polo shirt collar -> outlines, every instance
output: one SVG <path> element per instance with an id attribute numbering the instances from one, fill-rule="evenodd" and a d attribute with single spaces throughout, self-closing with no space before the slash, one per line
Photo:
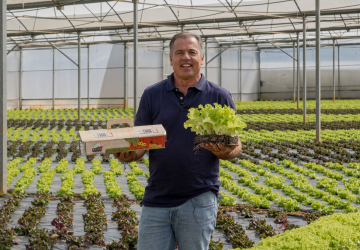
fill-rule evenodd
<path id="1" fill-rule="evenodd" d="M 207 80 L 201 72 L 201 78 L 198 83 L 193 87 L 199 90 L 199 91 L 203 91 L 205 89 L 207 82 Z M 167 91 L 173 91 L 175 89 L 174 82 L 174 72 L 167 77 L 168 81 L 167 82 Z"/>

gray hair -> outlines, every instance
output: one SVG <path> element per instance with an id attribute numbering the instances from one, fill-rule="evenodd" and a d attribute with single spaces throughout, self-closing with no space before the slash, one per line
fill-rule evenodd
<path id="1" fill-rule="evenodd" d="M 173 36 L 169 44 L 170 50 L 170 55 L 172 56 L 173 51 L 173 47 L 176 39 L 181 38 L 193 37 L 197 39 L 201 54 L 202 55 L 204 55 L 204 47 L 203 42 L 200 36 L 192 33 L 190 32 L 185 31 L 185 32 L 178 33 Z"/>

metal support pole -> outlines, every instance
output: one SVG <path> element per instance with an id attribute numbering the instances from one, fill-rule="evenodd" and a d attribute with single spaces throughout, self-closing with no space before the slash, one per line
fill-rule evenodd
<path id="1" fill-rule="evenodd" d="M 320 64 L 320 13 L 320 0 L 316 0 L 316 143 L 320 143 L 321 141 L 321 83 Z"/>
<path id="2" fill-rule="evenodd" d="M 219 84 L 221 88 L 222 86 L 222 52 L 220 55 L 220 84 Z M 222 48 L 222 47 L 220 44 L 220 52 Z"/>
<path id="3" fill-rule="evenodd" d="M 296 78 L 295 63 L 296 60 L 294 58 L 293 63 L 293 102 L 295 102 L 296 98 L 296 93 L 295 86 Z M 293 43 L 293 58 L 297 57 L 296 56 L 295 49 L 295 43 Z"/>
<path id="4" fill-rule="evenodd" d="M 239 59 L 239 87 L 240 99 L 240 103 L 242 100 L 242 53 L 241 46 L 240 44 L 240 49 L 239 54 L 240 52 Z"/>
<path id="5" fill-rule="evenodd" d="M 88 44 L 88 48 L 87 53 L 88 51 L 87 60 L 88 58 L 87 63 L 87 108 L 90 109 L 90 44 Z"/>
<path id="6" fill-rule="evenodd" d="M 303 122 L 306 123 L 306 118 L 307 112 L 306 108 L 307 96 L 307 89 L 306 72 L 306 48 L 307 50 L 306 41 L 306 35 L 307 37 L 306 28 L 306 19 L 304 16 L 303 25 Z"/>
<path id="7" fill-rule="evenodd" d="M 49 43 L 53 48 L 57 50 L 63 55 L 67 58 L 73 63 L 77 66 L 79 66 L 77 65 L 79 64 L 74 61 L 62 51 L 54 44 L 50 42 Z"/>
<path id="8" fill-rule="evenodd" d="M 297 34 L 297 109 L 300 109 L 300 48 L 299 35 L 299 31 Z"/>
<path id="9" fill-rule="evenodd" d="M 335 86 L 335 71 L 336 73 L 335 69 L 336 65 L 335 64 L 335 39 L 333 41 L 333 102 L 335 102 L 336 91 Z"/>
<path id="10" fill-rule="evenodd" d="M 340 75 L 341 77 L 340 72 L 340 44 L 338 44 L 338 99 L 340 99 L 340 85 L 341 83 L 340 78 L 341 80 Z"/>
<path id="11" fill-rule="evenodd" d="M 133 5 L 134 11 L 133 9 L 134 19 L 134 116 L 136 115 L 137 109 L 137 90 L 138 70 L 138 60 L 137 62 L 138 56 L 138 0 L 133 0 Z"/>
<path id="12" fill-rule="evenodd" d="M 78 120 L 81 121 L 81 36 L 79 32 L 78 35 Z"/>
<path id="13" fill-rule="evenodd" d="M 23 76 L 22 78 L 23 72 L 23 52 L 21 48 L 20 53 L 20 66 L 19 83 L 19 109 L 22 109 L 22 99 L 23 101 L 22 92 L 22 80 Z"/>
<path id="14" fill-rule="evenodd" d="M 1 129 L 0 137 L 0 141 L 2 146 L 0 152 L 0 192 L 3 194 L 7 193 L 7 24 L 6 16 L 7 14 L 7 1 L 3 0 L 0 4 L 0 35 L 1 33 L 0 42 L 0 59 L 1 57 L 0 66 L 0 100 L 1 105 L 0 118 L 0 131 Z"/>
<path id="15" fill-rule="evenodd" d="M 164 80 L 166 77 L 165 64 L 166 60 L 165 47 L 165 40 L 163 41 L 162 54 L 162 68 L 163 72 L 162 77 Z"/>
<path id="16" fill-rule="evenodd" d="M 208 47 L 207 38 L 205 38 L 205 78 L 208 78 Z"/>
<path id="17" fill-rule="evenodd" d="M 53 70 L 52 74 L 53 72 L 52 77 L 52 106 L 54 111 L 55 109 L 55 50 L 53 47 Z"/>
<path id="18" fill-rule="evenodd" d="M 128 50 L 127 43 L 124 43 L 124 108 L 128 108 Z"/>
<path id="19" fill-rule="evenodd" d="M 260 59 L 260 55 L 261 51 L 259 45 L 258 47 L 259 51 L 258 55 L 259 65 L 259 75 L 258 90 L 258 99 L 261 100 L 261 74 Z"/>

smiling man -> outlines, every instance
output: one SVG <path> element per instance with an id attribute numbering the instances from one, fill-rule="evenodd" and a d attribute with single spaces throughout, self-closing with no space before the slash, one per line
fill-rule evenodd
<path id="1" fill-rule="evenodd" d="M 176 242 L 180 250 L 207 250 L 215 226 L 218 207 L 219 188 L 221 184 L 218 179 L 219 175 L 219 159 L 233 159 L 241 152 L 241 145 L 226 147 L 220 144 L 208 144 L 202 145 L 205 149 L 196 154 L 193 150 L 194 146 L 195 133 L 184 127 L 189 109 L 203 105 L 217 103 L 236 108 L 229 92 L 213 83 L 210 82 L 199 72 L 204 61 L 203 44 L 199 36 L 186 32 L 174 35 L 170 43 L 170 60 L 174 73 L 169 75 L 167 79 L 149 87 L 143 93 L 135 120 L 135 126 L 158 124 L 162 124 L 167 132 L 167 141 L 165 149 L 150 150 L 149 157 L 149 167 L 150 175 L 143 200 L 143 205 L 139 228 L 138 250 L 173 250 Z M 138 160 L 144 155 L 145 151 L 116 153 L 115 155 L 119 160 L 127 162 Z"/>

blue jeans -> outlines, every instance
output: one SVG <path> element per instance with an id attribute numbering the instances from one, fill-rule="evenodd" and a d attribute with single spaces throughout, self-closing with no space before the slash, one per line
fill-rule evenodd
<path id="1" fill-rule="evenodd" d="M 219 202 L 216 196 L 213 192 L 209 191 L 189 200 L 185 203 L 177 207 L 168 208 L 152 207 L 143 206 L 139 228 L 139 235 L 137 247 L 138 250 L 174 250 L 176 242 L 178 245 L 179 250 L 208 250 L 211 236 L 216 225 L 216 220 Z"/>

